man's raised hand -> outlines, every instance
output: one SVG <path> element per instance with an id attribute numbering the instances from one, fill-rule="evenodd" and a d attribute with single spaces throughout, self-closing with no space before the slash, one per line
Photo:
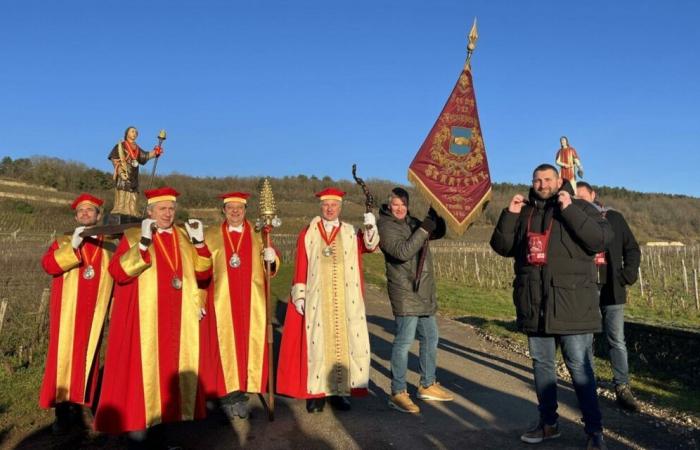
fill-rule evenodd
<path id="1" fill-rule="evenodd" d="M 71 242 L 72 246 L 74 249 L 78 249 L 83 240 L 83 239 L 80 235 L 85 229 L 87 227 L 83 226 L 79 226 L 77 227 L 76 227 L 72 235 Z"/>
<path id="2" fill-rule="evenodd" d="M 558 202 L 560 206 L 560 209 L 563 210 L 567 207 L 572 203 L 571 195 L 566 191 L 561 190 L 558 194 Z"/>
<path id="3" fill-rule="evenodd" d="M 511 200 L 511 201 L 508 207 L 508 211 L 512 213 L 519 214 L 521 211 L 523 206 L 526 202 L 526 200 L 524 196 L 520 194 L 516 194 Z"/>
<path id="4" fill-rule="evenodd" d="M 188 234 L 193 244 L 199 244 L 203 243 L 204 239 L 204 230 L 203 225 L 201 221 L 196 219 L 190 219 L 185 222 L 185 227 Z"/>

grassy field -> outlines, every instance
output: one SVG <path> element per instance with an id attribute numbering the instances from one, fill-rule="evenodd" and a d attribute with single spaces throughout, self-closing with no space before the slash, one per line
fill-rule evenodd
<path id="1" fill-rule="evenodd" d="M 514 314 L 511 291 L 503 289 L 496 290 L 476 287 L 465 287 L 462 283 L 446 280 L 439 280 L 437 284 L 441 310 L 446 314 L 478 327 L 490 334 L 510 341 L 523 348 L 527 348 L 527 341 L 525 335 L 517 331 Z M 631 386 L 640 398 L 660 406 L 670 407 L 700 415 L 700 389 L 687 386 L 675 380 L 672 373 L 667 373 L 657 369 L 652 372 L 645 368 L 630 366 Z M 609 360 L 595 357 L 596 374 L 599 380 L 606 384 L 612 383 L 612 372 Z M 603 339 L 598 334 L 595 339 Z"/>

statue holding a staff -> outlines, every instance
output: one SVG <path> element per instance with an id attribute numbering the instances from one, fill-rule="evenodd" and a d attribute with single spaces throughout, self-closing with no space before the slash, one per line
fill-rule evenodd
<path id="1" fill-rule="evenodd" d="M 137 198 L 139 191 L 139 166 L 145 164 L 150 160 L 158 157 L 163 153 L 162 142 L 165 138 L 165 131 L 161 131 L 158 137 L 158 143 L 151 152 L 144 151 L 136 142 L 138 131 L 135 127 L 131 126 L 124 131 L 124 139 L 116 144 L 111 151 L 108 158 L 112 163 L 114 168 L 113 177 L 115 184 L 114 206 L 111 212 L 111 216 L 117 216 L 120 223 L 136 221 L 141 221 L 141 215 L 137 210 Z"/>

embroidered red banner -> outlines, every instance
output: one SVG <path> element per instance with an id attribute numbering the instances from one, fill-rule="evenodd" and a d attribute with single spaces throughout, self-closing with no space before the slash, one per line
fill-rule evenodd
<path id="1" fill-rule="evenodd" d="M 463 70 L 455 86 L 442 111 L 409 167 L 408 179 L 445 220 L 449 228 L 458 235 L 462 234 L 484 209 L 491 197 L 491 180 L 477 110 L 470 65 L 466 65 Z"/>

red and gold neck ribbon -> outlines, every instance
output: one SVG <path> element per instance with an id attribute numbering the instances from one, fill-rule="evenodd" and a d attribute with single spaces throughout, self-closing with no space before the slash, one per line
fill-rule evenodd
<path id="1" fill-rule="evenodd" d="M 174 248 L 175 259 L 174 264 L 171 259 L 169 254 L 166 250 L 161 240 L 160 233 L 156 232 L 155 235 L 155 241 L 168 262 L 169 267 L 170 267 L 174 274 L 177 274 L 179 263 L 179 249 L 177 234 L 177 232 L 174 228 L 172 231 L 172 237 Z"/>
<path id="2" fill-rule="evenodd" d="M 129 141 L 125 140 L 124 143 L 128 153 L 132 160 L 133 159 L 137 159 L 138 155 L 138 146 L 134 143 L 132 148 L 132 144 Z"/>
<path id="3" fill-rule="evenodd" d="M 222 223 L 222 229 L 223 233 L 226 237 L 230 248 L 233 254 L 238 254 L 242 241 L 245 230 L 245 221 L 243 225 L 243 229 L 241 232 L 235 247 L 234 246 L 230 236 L 230 232 L 228 230 L 227 226 L 227 222 Z"/>
<path id="4" fill-rule="evenodd" d="M 330 246 L 339 232 L 341 227 L 339 226 L 334 228 L 329 238 L 328 236 L 323 225 L 322 221 L 319 221 L 317 225 L 321 235 L 325 242 L 326 242 L 327 246 Z"/>
<path id="5" fill-rule="evenodd" d="M 85 266 L 87 267 L 92 265 L 92 260 L 93 262 L 94 258 L 98 251 L 100 251 L 101 247 L 102 236 L 99 236 L 96 245 L 97 247 L 89 257 L 88 258 L 88 253 L 85 247 L 87 246 L 83 245 L 80 250 L 83 259 L 86 263 Z"/>

